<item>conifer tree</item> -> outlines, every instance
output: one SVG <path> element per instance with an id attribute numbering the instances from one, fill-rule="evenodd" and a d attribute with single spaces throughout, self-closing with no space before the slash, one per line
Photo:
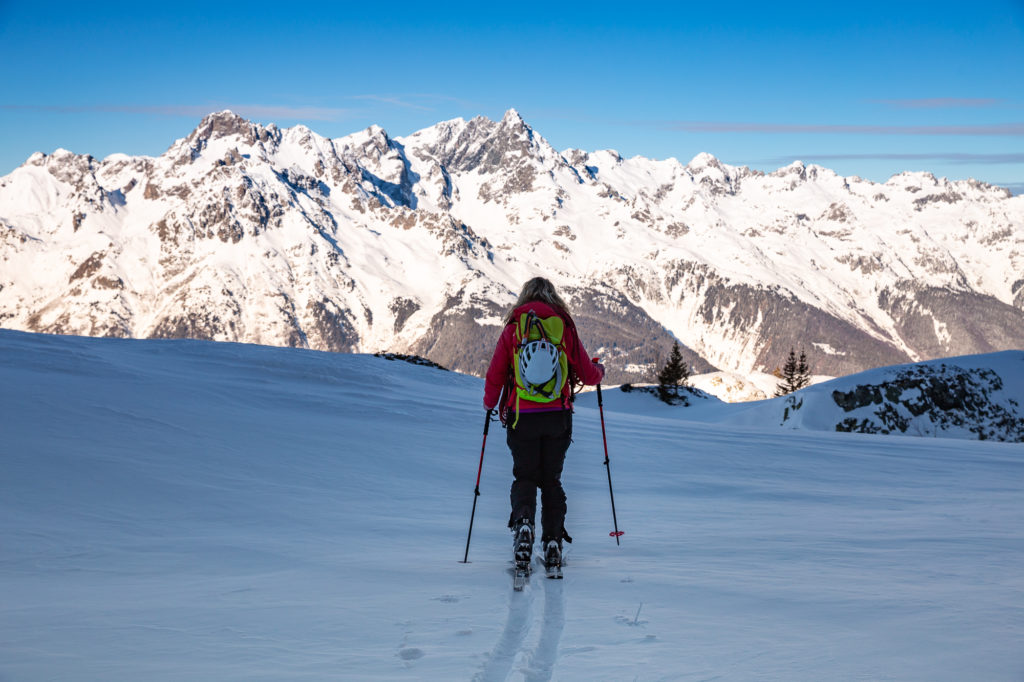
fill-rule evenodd
<path id="1" fill-rule="evenodd" d="M 782 370 L 782 381 L 777 384 L 775 396 L 780 397 L 801 389 L 807 386 L 810 382 L 810 372 L 806 357 L 806 353 L 802 350 L 798 359 L 792 347 Z"/>
<path id="2" fill-rule="evenodd" d="M 690 375 L 690 370 L 682 358 L 678 342 L 675 341 L 668 360 L 657 376 L 658 382 L 658 392 L 660 399 L 670 404 L 679 398 L 679 385 L 686 385 Z"/>

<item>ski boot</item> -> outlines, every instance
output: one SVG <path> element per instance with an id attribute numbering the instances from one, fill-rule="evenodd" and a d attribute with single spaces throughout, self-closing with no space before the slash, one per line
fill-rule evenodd
<path id="1" fill-rule="evenodd" d="M 553 579 L 561 579 L 563 576 L 561 563 L 562 559 L 560 542 L 553 540 L 547 540 L 544 544 L 544 551 L 545 569 L 547 577 Z"/>
<path id="2" fill-rule="evenodd" d="M 534 528 L 529 519 L 523 518 L 516 522 L 514 526 L 514 562 L 515 566 L 514 581 L 514 589 L 518 591 L 523 589 L 529 576 L 534 538 Z"/>

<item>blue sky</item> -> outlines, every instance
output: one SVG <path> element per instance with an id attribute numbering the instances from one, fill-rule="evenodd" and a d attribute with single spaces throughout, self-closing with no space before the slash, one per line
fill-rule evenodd
<path id="1" fill-rule="evenodd" d="M 799 159 L 881 182 L 900 170 L 926 170 L 955 179 L 970 177 L 1024 191 L 1024 0 L 982 2 L 716 3 L 315 3 L 55 3 L 0 0 L 0 175 L 9 172 L 34 152 L 63 148 L 100 157 L 116 152 L 156 155 L 190 131 L 206 112 L 228 108 L 257 121 L 288 126 L 302 122 L 321 134 L 335 138 L 376 123 L 396 137 L 449 118 L 499 117 L 512 106 L 556 148 L 615 149 L 625 156 L 675 157 L 685 162 L 704 150 L 731 164 L 771 170 Z"/>

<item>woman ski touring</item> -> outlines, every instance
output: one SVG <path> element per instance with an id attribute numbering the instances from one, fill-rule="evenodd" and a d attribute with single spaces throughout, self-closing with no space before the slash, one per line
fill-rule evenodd
<path id="1" fill-rule="evenodd" d="M 572 395 L 574 383 L 598 385 L 604 376 L 604 367 L 591 359 L 580 340 L 567 306 L 550 281 L 538 276 L 525 283 L 516 302 L 504 318 L 505 326 L 497 343 L 486 377 L 484 407 L 489 410 L 497 409 L 507 431 L 507 442 L 513 458 L 513 477 L 509 526 L 513 530 L 517 589 L 521 589 L 529 572 L 533 544 L 538 488 L 541 493 L 541 536 L 546 570 L 549 577 L 560 578 L 562 543 L 565 534 L 566 496 L 560 480 L 566 452 L 572 440 Z"/>

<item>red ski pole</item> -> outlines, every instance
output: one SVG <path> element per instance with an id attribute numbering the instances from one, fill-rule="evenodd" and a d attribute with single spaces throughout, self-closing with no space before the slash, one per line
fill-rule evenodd
<path id="1" fill-rule="evenodd" d="M 610 469 L 610 462 L 608 452 L 607 442 L 603 412 L 603 401 L 600 382 L 597 386 L 597 392 L 605 456 L 604 463 L 607 470 L 610 496 L 614 527 L 614 531 L 610 533 L 610 536 L 615 537 L 617 545 L 621 545 L 619 539 L 625 532 L 618 529 Z M 592 358 L 595 363 L 599 361 L 599 358 Z"/>
<path id="2" fill-rule="evenodd" d="M 477 499 L 480 495 L 479 486 L 481 477 L 484 454 L 489 427 L 493 410 L 488 410 L 485 417 L 485 424 L 483 434 L 483 441 L 481 449 L 478 471 L 474 492 L 474 496 L 468 535 L 464 558 L 461 563 L 468 563 L 468 555 Z"/>

